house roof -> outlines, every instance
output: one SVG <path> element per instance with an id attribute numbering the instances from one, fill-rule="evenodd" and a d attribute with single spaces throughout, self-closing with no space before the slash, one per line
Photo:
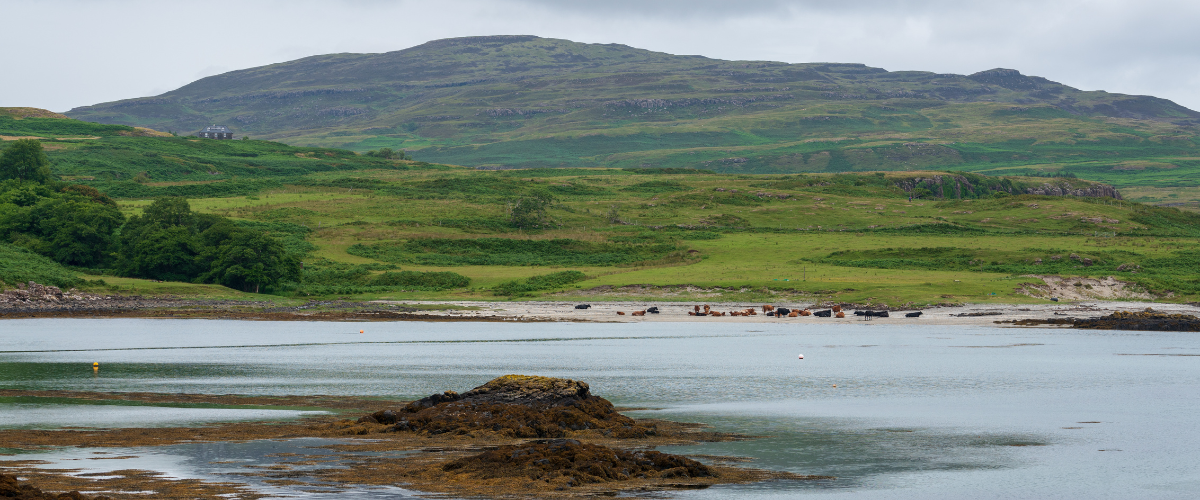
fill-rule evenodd
<path id="1" fill-rule="evenodd" d="M 220 125 L 214 125 L 205 128 L 202 132 L 209 133 L 227 133 L 231 132 L 227 127 Z"/>

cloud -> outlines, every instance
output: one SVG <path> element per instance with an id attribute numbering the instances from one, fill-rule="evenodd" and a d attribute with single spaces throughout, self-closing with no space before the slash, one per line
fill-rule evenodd
<path id="1" fill-rule="evenodd" d="M 593 43 L 618 43 L 658 51 L 739 60 L 775 60 L 789 62 L 859 62 L 888 69 L 967 73 L 998 67 L 1012 68 L 1084 89 L 1155 95 L 1200 110 L 1200 29 L 1200 3 L 1175 0 L 952 1 L 948 0 L 745 0 L 736 2 L 709 0 L 339 0 L 248 0 L 218 11 L 189 3 L 140 0 L 0 0 L 0 11 L 14 19 L 54 19 L 54 23 L 9 23 L 0 34 L 0 46 L 6 47 L 6 77 L 0 80 L 0 106 L 40 106 L 61 112 L 76 106 L 147 95 L 154 90 L 179 88 L 202 75 L 334 52 L 386 52 L 414 46 L 430 40 L 470 35 L 527 34 Z"/>

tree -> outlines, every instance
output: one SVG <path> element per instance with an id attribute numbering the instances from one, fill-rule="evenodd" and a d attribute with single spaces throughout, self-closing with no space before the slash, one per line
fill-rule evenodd
<path id="1" fill-rule="evenodd" d="M 204 271 L 203 263 L 199 257 L 202 249 L 198 238 L 187 227 L 150 224 L 130 231 L 128 241 L 124 241 L 117 269 L 120 274 L 124 275 L 171 281 L 190 281 Z M 121 239 L 125 240 L 126 236 L 123 231 Z"/>
<path id="2" fill-rule="evenodd" d="M 16 141 L 0 154 L 0 179 L 14 179 L 44 183 L 51 178 L 49 162 L 40 142 L 34 139 L 21 139 Z"/>
<path id="3" fill-rule="evenodd" d="M 195 219 L 194 215 L 186 198 L 180 197 L 158 197 L 143 210 L 143 219 L 147 222 L 161 224 L 167 226 L 193 226 Z"/>
<path id="4" fill-rule="evenodd" d="M 394 160 L 408 160 L 412 158 L 403 150 L 394 150 L 386 147 L 378 150 L 369 151 L 365 154 L 366 156 L 377 157 Z"/>
<path id="5" fill-rule="evenodd" d="M 202 281 L 221 284 L 228 287 L 258 293 L 264 288 L 270 288 L 284 281 L 295 281 L 300 278 L 301 268 L 299 259 L 286 251 L 281 243 L 263 233 L 234 227 L 229 223 L 220 223 L 206 230 L 200 237 L 209 245 L 201 257 L 209 263 L 209 270 L 200 277 Z"/>
<path id="6" fill-rule="evenodd" d="M 544 191 L 536 191 L 508 202 L 509 223 L 514 227 L 522 229 L 539 228 L 547 225 L 546 209 L 555 201 L 553 195 Z"/>

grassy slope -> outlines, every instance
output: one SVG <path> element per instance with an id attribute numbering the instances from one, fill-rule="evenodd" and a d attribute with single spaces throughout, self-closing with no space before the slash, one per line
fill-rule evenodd
<path id="1" fill-rule="evenodd" d="M 1195 234 L 1183 235 L 1130 220 L 1143 206 L 1122 201 L 1028 196 L 966 200 L 909 200 L 891 184 L 908 176 L 934 173 L 897 173 L 848 177 L 825 174 L 801 178 L 735 175 L 648 175 L 619 170 L 477 172 L 467 169 L 410 172 L 378 171 L 318 174 L 327 178 L 382 181 L 377 190 L 362 192 L 293 185 L 252 198 L 194 199 L 195 208 L 242 219 L 296 223 L 316 229 L 308 239 L 318 247 L 311 256 L 352 263 L 375 262 L 346 252 L 353 245 L 394 244 L 418 238 L 564 238 L 600 242 L 632 236 L 651 241 L 667 241 L 700 252 L 695 258 L 681 261 L 602 267 L 561 266 L 547 267 L 402 265 L 403 269 L 456 272 L 473 278 L 472 289 L 438 293 L 378 294 L 367 297 L 494 299 L 488 289 L 508 280 L 570 269 L 582 271 L 592 277 L 568 289 L 637 284 L 731 288 L 721 293 L 725 299 L 768 300 L 776 293 L 794 294 L 803 299 L 823 298 L 874 303 L 1033 302 L 1012 289 L 1028 279 L 1010 273 L 842 267 L 815 262 L 836 251 L 877 249 L 885 247 L 955 247 L 971 249 L 980 259 L 1013 261 L 1047 256 L 1046 251 L 1090 255 L 1118 250 L 1135 253 L 1140 260 L 1168 257 L 1195 244 Z M 561 227 L 532 233 L 490 229 L 485 222 L 503 220 L 508 181 L 532 188 L 559 190 L 560 203 L 549 212 Z M 426 189 L 419 198 L 402 188 L 417 189 L 436 179 L 459 179 L 463 191 L 439 192 Z M 975 229 L 963 234 L 918 234 L 911 225 L 937 224 Z M 1139 275 L 1114 272 L 1109 268 L 1071 269 L 1066 275 L 1116 276 L 1138 281 Z M 706 221 L 731 221 L 732 226 L 686 231 L 673 230 L 676 224 L 704 227 Z M 740 195 L 758 192 L 793 195 L 788 200 Z M 610 224 L 607 214 L 615 207 L 626 224 Z M 708 296 L 682 292 L 678 300 Z M 491 193 L 473 192 L 480 186 L 490 186 Z M 867 185 L 854 186 L 853 178 L 864 179 Z M 717 239 L 690 239 L 701 233 Z M 1176 300 L 1195 299 L 1191 294 L 1182 294 Z M 143 202 L 127 202 L 130 209 Z"/>
<path id="2" fill-rule="evenodd" d="M 414 48 L 382 54 L 340 54 L 320 56 L 209 77 L 163 95 L 80 108 L 68 113 L 80 119 L 190 131 L 214 122 L 226 123 L 240 132 L 295 144 L 367 150 L 380 147 L 407 148 L 422 160 L 475 166 L 568 167 L 690 167 L 733 173 L 772 173 L 947 169 L 1023 175 L 1063 172 L 1124 187 L 1145 186 L 1170 192 L 1137 192 L 1147 201 L 1200 201 L 1199 113 L 1154 97 L 1088 92 L 1016 72 L 992 71 L 969 76 L 914 72 L 891 72 L 854 64 L 789 64 L 760 61 L 729 61 L 652 52 L 619 45 L 600 45 L 531 37 L 478 37 L 435 41 Z"/>
<path id="3" fill-rule="evenodd" d="M 185 190 L 195 209 L 280 228 L 308 228 L 298 233 L 316 246 L 306 260 L 322 258 L 349 263 L 375 262 L 347 252 L 354 245 L 393 244 L 418 238 L 569 238 L 598 243 L 621 239 L 670 244 L 700 252 L 686 258 L 622 266 L 566 267 L 454 266 L 403 265 L 403 269 L 458 272 L 475 280 L 469 290 L 384 295 L 395 298 L 494 298 L 488 290 L 504 281 L 575 268 L 592 277 L 571 287 L 633 284 L 719 286 L 746 290 L 724 292 L 725 298 L 768 299 L 765 287 L 803 296 L 864 302 L 1033 301 L 1012 291 L 1022 273 L 971 270 L 887 269 L 836 266 L 820 262 L 835 251 L 906 247 L 954 247 L 970 249 L 981 259 L 1014 261 L 1045 256 L 1047 251 L 1092 255 L 1121 250 L 1139 262 L 1168 257 L 1195 246 L 1195 226 L 1137 222 L 1146 206 L 1110 200 L 1022 196 L 994 199 L 989 196 L 1003 181 L 1018 187 L 1053 182 L 1085 189 L 1087 181 L 1042 178 L 975 179 L 983 199 L 909 201 L 897 184 L 918 178 L 951 177 L 943 172 L 902 172 L 851 174 L 767 175 L 685 173 L 672 175 L 659 170 L 569 169 L 478 171 L 469 168 L 372 159 L 337 150 L 292 147 L 263 141 L 200 141 L 181 138 L 126 136 L 127 127 L 28 118 L 0 123 L 22 136 L 40 130 L 57 174 L 66 174 L 114 192 L 135 192 L 120 203 L 129 214 L 149 202 L 140 197 Z M 505 201 L 534 190 L 550 191 L 560 200 L 549 212 L 557 228 L 529 233 L 504 229 Z M 189 293 L 221 296 L 220 291 L 183 284 L 153 284 L 129 279 L 120 283 L 144 293 Z M 1144 276 L 1116 273 L 1110 267 L 1067 270 L 1071 275 L 1118 275 L 1124 279 L 1143 280 Z M 215 183 L 188 181 L 211 165 L 222 171 Z M 928 233 L 911 227 L 931 224 L 969 229 Z M 143 184 L 120 180 L 141 172 L 150 172 L 151 181 Z M 210 185 L 243 186 L 211 194 Z M 615 209 L 623 223 L 613 224 L 608 215 Z M 1178 300 L 1195 300 L 1193 292 L 1176 295 Z M 82 134 L 99 139 L 54 139 Z M 1181 279 L 1200 280 L 1185 272 Z"/>

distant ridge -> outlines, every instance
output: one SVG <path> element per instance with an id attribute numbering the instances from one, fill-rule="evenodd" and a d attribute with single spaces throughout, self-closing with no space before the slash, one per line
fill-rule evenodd
<path id="1" fill-rule="evenodd" d="M 188 133 L 213 123 L 227 124 L 237 133 L 302 145 L 350 148 L 359 151 L 381 147 L 404 148 L 424 159 L 480 166 L 669 166 L 733 171 L 776 172 L 876 168 L 942 168 L 964 162 L 961 156 L 935 145 L 1015 139 L 1072 143 L 1120 134 L 1115 127 L 1175 127 L 1191 134 L 1200 123 L 1200 113 L 1161 98 L 1080 90 L 1012 69 L 997 68 L 967 75 L 885 70 L 860 64 L 733 61 L 662 53 L 615 44 L 588 44 L 523 35 L 496 35 L 435 40 L 403 50 L 377 54 L 327 54 L 207 77 L 158 96 L 130 99 L 73 109 L 66 115 L 93 122 L 133 125 Z M 828 157 L 804 157 L 812 148 L 784 146 L 809 141 L 874 143 L 880 139 L 927 145 L 921 154 L 873 151 L 869 158 L 827 151 Z M 1133 121 L 1121 124 L 1103 122 L 1110 119 Z M 701 148 L 724 148 L 720 154 Z"/>
<path id="2" fill-rule="evenodd" d="M 0 107 L 0 115 L 17 119 L 30 118 L 46 118 L 69 119 L 69 117 L 65 115 L 38 108 L 26 107 Z"/>

